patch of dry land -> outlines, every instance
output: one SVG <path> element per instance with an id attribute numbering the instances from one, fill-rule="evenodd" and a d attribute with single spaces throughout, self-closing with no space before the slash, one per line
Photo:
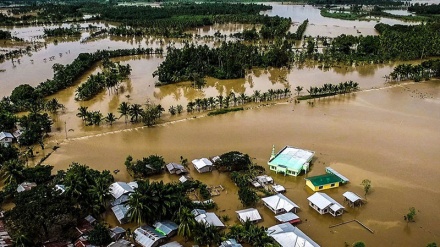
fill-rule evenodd
<path id="1" fill-rule="evenodd" d="M 167 162 L 178 162 L 181 155 L 191 160 L 196 158 L 214 156 L 233 150 L 244 152 L 255 158 L 255 162 L 266 167 L 269 175 L 273 176 L 276 183 L 283 185 L 287 189 L 286 196 L 301 207 L 298 213 L 303 222 L 298 227 L 321 246 L 339 246 L 361 240 L 368 246 L 423 246 L 432 241 L 440 242 L 440 179 L 440 81 L 416 83 L 408 83 L 382 89 L 366 90 L 358 93 L 316 100 L 313 107 L 305 102 L 280 104 L 216 116 L 184 120 L 149 128 L 143 127 L 69 139 L 60 143 L 60 147 L 45 162 L 58 169 L 66 169 L 71 162 L 76 161 L 98 169 L 121 170 L 116 176 L 116 180 L 129 181 L 124 165 L 125 157 L 130 154 L 136 159 L 153 154 L 162 155 Z M 348 208 L 340 218 L 319 214 L 308 206 L 307 197 L 313 193 L 305 184 L 304 177 L 322 174 L 329 165 L 350 179 L 350 183 L 341 187 L 324 191 L 342 204 L 344 191 L 352 191 L 363 196 L 362 180 L 368 178 L 372 183 L 372 190 L 367 196 L 367 203 L 358 209 Z M 295 177 L 285 176 L 269 171 L 267 163 L 273 145 L 280 150 L 285 144 L 316 151 L 314 162 L 308 174 Z M 234 211 L 243 209 L 238 199 L 236 186 L 230 182 L 228 174 L 220 174 L 216 171 L 206 174 L 197 174 L 192 168 L 191 176 L 209 185 L 222 185 L 225 189 L 220 195 L 213 198 L 218 205 L 217 215 L 229 215 L 231 219 L 227 224 L 237 223 Z M 274 214 L 260 202 L 257 207 L 264 219 L 260 224 L 266 226 L 275 224 Z M 357 219 L 373 230 L 374 235 L 353 222 L 333 229 L 328 226 L 353 219 Z M 417 210 L 414 223 L 406 223 L 403 218 L 411 206 Z M 178 177 L 165 174 L 153 180 L 177 181 Z M 108 220 L 115 222 L 112 216 L 108 215 Z M 80 137 L 85 133 L 74 133 Z"/>

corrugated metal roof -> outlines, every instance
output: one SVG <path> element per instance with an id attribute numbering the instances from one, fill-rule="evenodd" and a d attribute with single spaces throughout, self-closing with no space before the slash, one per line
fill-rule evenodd
<path id="1" fill-rule="evenodd" d="M 321 247 L 298 228 L 293 226 L 289 223 L 284 223 L 282 224 L 276 225 L 268 228 L 267 232 L 269 236 L 270 236 L 283 247 Z"/>
<path id="2" fill-rule="evenodd" d="M 218 227 L 224 227 L 224 225 L 215 213 L 209 212 L 205 212 L 207 213 L 200 214 L 195 217 L 195 219 L 197 222 L 206 224 Z"/>
<path id="3" fill-rule="evenodd" d="M 205 158 L 200 158 L 202 159 L 194 159 L 192 162 L 194 166 L 198 169 L 200 169 L 207 166 L 211 166 L 213 165 L 211 161 L 209 159 Z"/>
<path id="4" fill-rule="evenodd" d="M 220 246 L 218 247 L 242 247 L 242 245 L 238 243 L 235 239 L 228 239 L 228 240 L 221 242 Z"/>
<path id="5" fill-rule="evenodd" d="M 178 225 L 175 223 L 171 221 L 162 221 L 154 223 L 155 230 L 159 232 L 163 233 L 167 236 L 174 231 L 175 231 L 178 229 Z"/>
<path id="6" fill-rule="evenodd" d="M 344 183 L 349 182 L 349 179 L 344 176 L 332 168 L 330 167 L 326 167 L 326 172 L 329 173 L 333 174 L 339 177 Z"/>
<path id="7" fill-rule="evenodd" d="M 135 241 L 139 244 L 144 247 L 150 247 L 156 244 L 156 242 L 160 241 L 166 237 L 152 228 L 148 226 L 143 226 L 138 228 L 134 231 L 136 238 L 135 236 Z"/>
<path id="8" fill-rule="evenodd" d="M 294 208 L 299 208 L 299 206 L 297 205 L 288 198 L 285 196 L 281 194 L 277 194 L 272 196 L 263 198 L 262 199 L 265 203 L 266 204 L 272 208 L 277 211 L 283 209 L 287 212 L 291 211 Z"/>
<path id="9" fill-rule="evenodd" d="M 11 133 L 7 132 L 0 132 L 0 140 L 2 140 L 6 138 L 14 138 L 14 137 Z"/>
<path id="10" fill-rule="evenodd" d="M 297 148 L 290 146 L 286 146 L 269 161 L 269 165 L 279 166 L 283 166 L 290 170 L 296 171 L 297 172 L 301 172 L 302 169 L 304 164 L 308 162 L 312 159 L 314 155 L 314 151 L 305 150 Z"/>
<path id="11" fill-rule="evenodd" d="M 353 203 L 359 200 L 363 201 L 361 200 L 363 200 L 361 197 L 354 193 L 349 191 L 348 191 L 344 193 L 343 196 Z"/>
<path id="12" fill-rule="evenodd" d="M 122 224 L 126 223 L 128 216 L 129 205 L 124 204 L 120 204 L 111 208 L 114 214 L 118 221 Z"/>
<path id="13" fill-rule="evenodd" d="M 110 192 L 115 199 L 119 198 L 121 196 L 124 194 L 126 194 L 134 192 L 134 190 L 131 186 L 124 182 L 114 182 L 116 183 L 111 184 L 109 188 Z"/>
<path id="14" fill-rule="evenodd" d="M 240 221 L 244 222 L 248 220 L 253 221 L 258 221 L 262 219 L 260 214 L 259 213 L 257 209 L 253 208 L 248 208 L 250 209 L 247 209 L 236 211 L 240 219 Z"/>
<path id="15" fill-rule="evenodd" d="M 289 213 L 285 213 L 280 215 L 275 216 L 275 218 L 281 222 L 287 222 L 292 221 L 300 218 L 299 217 L 299 216 L 291 212 L 287 212 Z"/>
<path id="16" fill-rule="evenodd" d="M 179 243 L 175 241 L 173 242 L 168 243 L 166 244 L 160 246 L 162 247 L 181 247 L 183 246 Z"/>
<path id="17" fill-rule="evenodd" d="M 339 208 L 344 208 L 344 207 L 332 198 L 326 194 L 324 193 L 319 192 L 315 192 L 312 196 L 308 197 L 308 200 L 318 207 L 318 208 L 323 209 L 334 204 L 337 204 Z"/>

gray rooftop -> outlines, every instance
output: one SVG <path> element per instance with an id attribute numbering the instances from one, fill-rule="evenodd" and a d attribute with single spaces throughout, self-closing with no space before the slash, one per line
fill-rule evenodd
<path id="1" fill-rule="evenodd" d="M 316 243 L 298 228 L 293 226 L 289 223 L 284 223 L 282 224 L 276 225 L 268 228 L 267 232 L 269 236 L 270 236 L 283 247 L 318 247 L 320 246 Z"/>

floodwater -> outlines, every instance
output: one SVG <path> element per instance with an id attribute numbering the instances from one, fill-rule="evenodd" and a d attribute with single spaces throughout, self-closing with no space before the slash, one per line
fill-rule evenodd
<path id="1" fill-rule="evenodd" d="M 321 16 L 319 8 L 309 5 L 285 5 L 278 3 L 270 3 L 274 9 L 262 12 L 270 16 L 275 16 L 277 15 L 282 17 L 291 18 L 295 26 L 290 30 L 295 32 L 297 28 L 304 20 L 308 19 L 309 23 L 305 31 L 305 35 L 314 36 L 314 37 L 319 36 L 336 37 L 342 34 L 348 34 L 357 36 L 362 35 L 378 35 L 374 27 L 379 22 L 391 25 L 399 24 L 406 25 L 417 24 L 413 22 L 406 22 L 394 19 L 386 18 L 375 18 L 370 21 L 358 21 L 335 19 Z"/>
<path id="2" fill-rule="evenodd" d="M 396 85 L 383 89 L 373 89 L 353 94 L 316 100 L 313 108 L 305 102 L 298 104 L 286 103 L 218 116 L 184 120 L 151 128 L 142 127 L 93 136 L 74 138 L 61 142 L 60 147 L 44 162 L 55 166 L 55 170 L 66 169 L 71 162 L 76 161 L 98 169 L 121 170 L 115 177 L 119 180 L 130 181 L 123 164 L 126 156 L 130 154 L 136 159 L 153 154 L 162 155 L 167 162 L 178 162 L 180 155 L 192 159 L 218 155 L 235 149 L 248 154 L 260 165 L 266 166 L 273 144 L 280 150 L 285 144 L 316 151 L 316 158 L 308 176 L 323 174 L 325 166 L 331 166 L 350 179 L 350 183 L 340 188 L 324 191 L 343 204 L 342 193 L 349 190 L 364 195 L 360 182 L 366 178 L 372 180 L 372 191 L 367 197 L 368 202 L 360 208 L 347 208 L 347 212 L 341 217 L 335 218 L 329 215 L 320 215 L 309 207 L 306 198 L 313 193 L 305 186 L 304 175 L 297 177 L 287 177 L 268 171 L 277 183 L 284 185 L 287 190 L 286 195 L 301 207 L 298 214 L 303 221 L 298 227 L 322 246 L 343 246 L 344 242 L 364 241 L 369 246 L 423 246 L 429 242 L 440 240 L 440 197 L 438 176 L 439 172 L 440 118 L 440 81 Z M 231 219 L 228 224 L 238 223 L 233 212 L 242 208 L 238 200 L 237 189 L 230 181 L 227 174 L 198 174 L 191 169 L 191 176 L 213 186 L 221 184 L 225 189 L 220 196 L 213 198 L 219 206 L 218 215 L 229 215 Z M 257 207 L 265 220 L 260 225 L 269 226 L 275 224 L 273 213 L 259 203 Z M 374 230 L 374 235 L 354 223 L 330 229 L 328 226 L 355 218 Z M 416 222 L 407 224 L 402 218 L 410 206 L 417 209 Z M 152 178 L 156 180 L 176 181 L 178 176 L 165 175 Z"/>
<path id="3" fill-rule="evenodd" d="M 362 194 L 361 180 L 367 178 L 372 181 L 372 191 L 367 197 L 369 203 L 358 209 L 347 208 L 347 212 L 341 217 L 322 216 L 308 207 L 306 198 L 313 193 L 305 187 L 304 177 L 287 177 L 269 172 L 276 182 L 285 186 L 289 197 L 302 208 L 298 214 L 304 222 L 298 227 L 322 246 L 339 246 L 361 240 L 369 246 L 423 246 L 430 242 L 440 242 L 440 196 L 438 190 L 440 128 L 440 81 L 418 83 L 386 84 L 383 77 L 391 72 L 395 64 L 332 68 L 326 71 L 313 66 L 304 66 L 287 69 L 252 69 L 244 79 L 230 80 L 207 79 L 207 85 L 201 90 L 195 89 L 187 82 L 159 87 L 154 86 L 156 79 L 152 75 L 164 58 L 160 56 L 132 56 L 112 59 L 132 66 L 131 77 L 122 83 L 123 87 L 119 94 L 110 94 L 106 91 L 87 102 L 76 102 L 74 98 L 75 88 L 101 69 L 98 64 L 81 77 L 75 85 L 54 95 L 67 109 L 54 118 L 53 131 L 44 150 L 35 149 L 41 156 L 49 153 L 54 145 L 61 146 L 44 162 L 54 166 L 56 170 L 66 169 L 72 161 L 83 163 L 97 169 L 120 170 L 115 176 L 116 180 L 130 181 L 123 164 L 127 154 L 137 159 L 153 154 L 162 155 L 167 162 L 178 162 L 181 156 L 192 159 L 217 155 L 233 150 L 248 153 L 260 165 L 265 166 L 273 144 L 280 150 L 285 144 L 316 151 L 316 159 L 308 176 L 322 174 L 326 166 L 331 166 L 350 179 L 350 183 L 343 187 L 326 191 L 342 204 L 342 193 L 348 190 Z M 166 110 L 172 105 L 184 105 L 198 98 L 213 97 L 230 93 L 252 95 L 255 90 L 264 91 L 288 87 L 293 91 L 296 86 L 304 87 L 303 95 L 310 86 L 319 86 L 325 83 L 338 83 L 348 80 L 359 82 L 362 92 L 315 100 L 314 107 L 304 102 L 298 104 L 283 102 L 261 106 L 257 104 L 249 105 L 253 109 L 212 117 L 204 117 L 204 113 L 175 116 L 165 114 L 163 122 L 154 128 L 147 128 L 140 125 L 125 124 L 121 118 L 112 126 L 85 126 L 75 115 L 79 106 L 87 106 L 91 110 L 99 110 L 104 114 L 115 111 L 122 101 L 143 104 L 148 100 L 162 105 Z M 98 39 L 83 43 L 72 41 L 48 42 L 44 48 L 20 59 L 13 64 L 10 60 L 0 64 L 0 86 L 0 97 L 9 95 L 16 86 L 26 83 L 35 86 L 52 76 L 53 63 L 69 64 L 82 52 L 93 52 L 100 49 L 120 49 L 143 47 L 164 47 L 172 42 L 181 45 L 178 40 L 161 40 L 152 38 L 130 39 L 104 36 Z M 320 17 L 318 9 L 311 6 L 273 4 L 274 8 L 266 14 L 291 17 L 296 26 L 309 17 L 306 35 L 332 36 L 342 33 L 355 34 L 357 29 L 364 34 L 375 34 L 373 22 L 345 21 Z M 217 215 L 228 215 L 231 219 L 227 224 L 237 223 L 234 211 L 242 208 L 238 200 L 237 189 L 229 180 L 228 174 L 198 174 L 191 170 L 191 176 L 210 185 L 222 185 L 225 189 L 215 200 L 219 207 Z M 229 35 L 249 26 L 232 24 L 201 28 L 192 32 L 201 35 L 213 35 L 217 29 Z M 29 40 L 41 34 L 42 27 L 16 27 L 13 32 Z M 259 203 L 258 208 L 264 219 L 261 225 L 268 226 L 275 224 L 273 213 Z M 356 218 L 375 231 L 374 235 L 354 223 L 330 229 L 328 226 Z M 405 224 L 403 217 L 413 205 L 418 210 L 415 223 Z M 176 181 L 178 177 L 166 174 L 151 178 L 155 180 Z M 114 216 L 108 215 L 109 224 L 115 225 Z M 389 20 L 393 24 L 399 21 Z"/>

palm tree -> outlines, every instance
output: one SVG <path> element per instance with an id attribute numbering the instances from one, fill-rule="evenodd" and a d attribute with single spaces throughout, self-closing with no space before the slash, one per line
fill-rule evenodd
<path id="1" fill-rule="evenodd" d="M 143 110 L 142 111 L 142 106 L 139 104 L 132 104 L 129 110 L 129 114 L 131 117 L 131 121 L 134 122 L 138 122 L 139 118 L 142 114 Z"/>
<path id="2" fill-rule="evenodd" d="M 179 223 L 178 231 L 178 235 L 184 237 L 185 241 L 186 242 L 192 235 L 192 231 L 195 226 L 195 221 L 194 216 L 191 212 L 189 208 L 185 207 L 180 207 L 178 212 L 177 215 L 177 220 Z"/>
<path id="3" fill-rule="evenodd" d="M 110 200 L 110 193 L 109 189 L 108 182 L 104 177 L 100 176 L 99 176 L 95 178 L 94 182 L 95 182 L 88 191 L 89 195 L 93 197 L 94 199 L 94 203 L 97 207 L 97 212 L 94 213 L 99 214 L 104 213 L 106 208 L 109 198 Z"/>
<path id="4" fill-rule="evenodd" d="M 105 121 L 110 124 L 111 127 L 113 123 L 114 122 L 116 121 L 116 116 L 112 113 L 108 113 L 106 117 L 105 116 Z"/>
<path id="5" fill-rule="evenodd" d="M 261 94 L 260 90 L 254 90 L 254 92 L 253 96 L 252 96 L 255 102 L 259 102 L 260 100 Z"/>
<path id="6" fill-rule="evenodd" d="M 102 113 L 99 112 L 101 111 L 94 111 L 92 115 L 92 122 L 94 125 L 98 125 L 99 126 L 103 119 L 103 117 Z"/>
<path id="7" fill-rule="evenodd" d="M 4 184 L 8 185 L 12 183 L 18 183 L 23 177 L 24 164 L 18 160 L 13 159 L 15 160 L 10 160 L 4 163 L 0 170 L 0 174 L 3 180 Z"/>
<path id="8" fill-rule="evenodd" d="M 119 117 L 125 116 L 125 122 L 127 125 L 127 121 L 130 109 L 130 105 L 126 102 L 122 102 L 119 106 L 118 108 L 118 112 L 122 115 Z"/>
<path id="9" fill-rule="evenodd" d="M 88 107 L 87 107 L 82 106 L 78 108 L 78 110 L 79 112 L 75 115 L 80 118 L 84 121 L 85 121 L 87 114 Z"/>
<path id="10" fill-rule="evenodd" d="M 295 89 L 296 93 L 297 91 L 297 95 L 298 97 L 300 93 L 303 89 L 303 87 L 301 86 L 297 86 Z"/>
<path id="11" fill-rule="evenodd" d="M 34 245 L 32 241 L 26 236 L 26 234 L 20 232 L 16 234 L 13 239 L 13 246 L 19 247 L 23 247 L 32 246 Z"/>
<path id="12" fill-rule="evenodd" d="M 140 224 L 145 221 L 143 214 L 146 208 L 143 202 L 143 199 L 144 195 L 137 188 L 134 193 L 130 194 L 128 203 L 129 207 L 127 214 L 128 215 L 130 216 L 130 221 L 133 222 Z"/>

